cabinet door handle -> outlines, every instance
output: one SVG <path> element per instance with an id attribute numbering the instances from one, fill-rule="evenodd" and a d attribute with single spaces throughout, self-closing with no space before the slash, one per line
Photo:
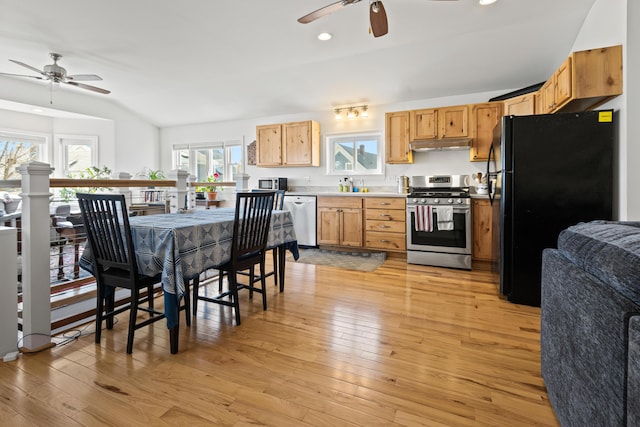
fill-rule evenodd
<path id="1" fill-rule="evenodd" d="M 379 204 L 383 206 L 387 206 L 391 204 L 392 203 L 386 202 L 380 202 Z"/>
<path id="2" fill-rule="evenodd" d="M 379 241 L 382 243 L 391 243 L 391 242 L 390 240 L 382 239 Z"/>
<path id="3" fill-rule="evenodd" d="M 390 226 L 384 225 L 379 225 L 379 227 L 377 228 L 384 229 L 390 228 Z"/>
<path id="4" fill-rule="evenodd" d="M 382 213 L 378 215 L 381 217 L 388 217 L 392 216 L 390 214 Z"/>

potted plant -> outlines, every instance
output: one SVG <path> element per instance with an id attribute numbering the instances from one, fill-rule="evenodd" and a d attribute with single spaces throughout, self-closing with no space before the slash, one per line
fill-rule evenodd
<path id="1" fill-rule="evenodd" d="M 207 200 L 216 200 L 217 194 L 217 186 L 213 185 L 202 187 L 198 187 L 195 191 L 201 190 L 207 193 Z M 214 183 L 220 181 L 220 174 L 216 172 L 214 174 L 207 177 L 207 182 Z"/>

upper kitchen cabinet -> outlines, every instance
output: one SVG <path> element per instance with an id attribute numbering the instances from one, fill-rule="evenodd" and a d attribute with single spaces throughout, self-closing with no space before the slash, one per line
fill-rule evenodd
<path id="1" fill-rule="evenodd" d="M 410 141 L 437 139 L 467 137 L 469 129 L 468 122 L 469 107 L 466 104 L 461 106 L 443 107 L 435 109 L 431 109 L 415 110 L 410 112 Z"/>
<path id="2" fill-rule="evenodd" d="M 501 102 L 488 102 L 490 103 L 475 104 L 471 106 L 471 134 L 470 161 L 485 161 L 487 160 L 493 137 L 493 132 L 494 128 L 501 119 L 503 106 Z"/>
<path id="3" fill-rule="evenodd" d="M 256 126 L 257 154 L 257 166 L 265 167 L 298 166 L 320 166 L 320 127 L 318 122 L 312 121 L 303 121 L 290 123 Z"/>
<path id="4" fill-rule="evenodd" d="M 438 109 L 423 109 L 419 110 L 411 111 L 409 120 L 410 126 L 410 141 L 429 139 L 434 139 L 438 137 Z"/>
<path id="5" fill-rule="evenodd" d="M 410 115 L 409 111 L 386 113 L 385 118 L 385 159 L 386 163 L 413 163 L 413 154 L 410 148 L 410 133 L 409 129 Z"/>
<path id="6" fill-rule="evenodd" d="M 539 113 L 544 114 L 553 112 L 570 100 L 572 91 L 572 58 L 568 57 L 563 63 L 545 83 L 540 90 L 540 104 Z"/>
<path id="7" fill-rule="evenodd" d="M 467 137 L 469 134 L 468 118 L 469 108 L 466 104 L 462 106 L 458 106 L 441 108 L 438 111 L 438 125 L 440 133 L 439 138 L 454 138 Z"/>
<path id="8" fill-rule="evenodd" d="M 539 103 L 536 107 L 536 113 L 570 112 L 583 111 L 595 108 L 609 99 L 622 93 L 622 45 L 573 52 L 555 72 L 538 93 Z"/>
<path id="9" fill-rule="evenodd" d="M 503 102 L 503 114 L 506 116 L 514 115 L 518 116 L 527 115 L 531 115 L 535 114 L 535 93 L 529 93 L 522 95 L 518 96 L 508 99 Z"/>
<path id="10" fill-rule="evenodd" d="M 256 127 L 256 156 L 257 154 L 256 162 L 257 166 L 280 166 L 282 163 L 282 125 L 278 124 L 273 125 L 264 125 Z"/>

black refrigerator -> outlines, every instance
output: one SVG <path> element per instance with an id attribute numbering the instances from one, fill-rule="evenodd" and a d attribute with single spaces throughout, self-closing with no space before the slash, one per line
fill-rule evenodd
<path id="1" fill-rule="evenodd" d="M 541 262 L 543 248 L 556 247 L 560 231 L 579 222 L 612 218 L 614 171 L 613 165 L 615 126 L 613 110 L 525 116 L 505 116 L 496 127 L 487 165 L 487 174 L 495 183 L 489 191 L 494 213 L 494 256 L 500 258 L 497 265 L 500 275 L 500 291 L 510 302 L 540 307 L 541 293 Z"/>

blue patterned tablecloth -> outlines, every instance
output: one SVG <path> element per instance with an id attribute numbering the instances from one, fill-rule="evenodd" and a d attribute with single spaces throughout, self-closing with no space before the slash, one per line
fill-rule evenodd
<path id="1" fill-rule="evenodd" d="M 188 213 L 164 214 L 134 217 L 129 218 L 139 272 L 148 276 L 162 275 L 162 285 L 165 297 L 165 310 L 167 317 L 167 327 L 177 326 L 177 306 L 185 291 L 185 280 L 189 280 L 206 270 L 222 265 L 230 260 L 235 208 L 220 208 L 207 210 L 198 210 Z M 296 238 L 290 211 L 273 210 L 268 239 L 268 247 L 272 248 L 284 244 L 297 256 Z M 92 271 L 91 252 L 87 245 L 81 260 L 81 268 Z"/>

